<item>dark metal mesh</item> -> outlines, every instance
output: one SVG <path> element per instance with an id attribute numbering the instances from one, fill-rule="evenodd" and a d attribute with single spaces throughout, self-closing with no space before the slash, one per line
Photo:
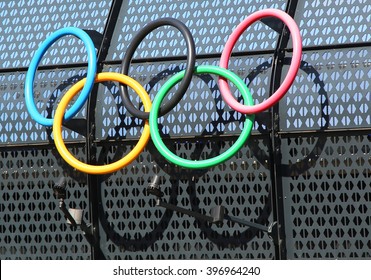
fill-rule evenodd
<path id="1" fill-rule="evenodd" d="M 185 208 L 206 214 L 216 205 L 223 205 L 229 215 L 266 225 L 272 221 L 270 180 L 268 163 L 260 163 L 254 159 L 254 149 L 250 149 L 247 144 L 231 161 L 208 170 L 186 170 L 169 163 L 157 153 L 152 143 L 141 155 L 136 162 L 105 180 L 102 184 L 101 195 L 102 214 L 100 221 L 102 230 L 101 248 L 109 259 L 241 259 L 249 258 L 270 259 L 274 258 L 274 246 L 266 233 L 226 221 L 221 227 L 203 222 L 186 215 L 165 210 L 155 205 L 155 197 L 147 194 L 146 189 L 155 173 L 161 178 L 161 188 L 164 193 L 163 200 Z M 204 159 L 224 151 L 235 141 L 230 138 L 218 138 L 206 140 L 202 138 L 196 140 L 169 140 L 165 143 L 174 149 L 180 157 Z M 130 150 L 135 142 L 120 145 L 112 150 L 112 145 L 103 145 L 101 153 L 115 157 Z M 249 141 L 254 148 L 263 143 L 263 139 L 256 138 Z"/>
<path id="2" fill-rule="evenodd" d="M 59 177 L 67 176 L 67 183 L 68 197 L 66 201 L 71 208 L 85 209 L 85 220 L 88 220 L 88 194 L 86 184 L 86 176 L 76 172 L 64 163 L 55 148 L 46 146 L 37 148 L 0 148 L 0 172 L 1 176 L 0 185 L 1 194 L 0 211 L 1 230 L 0 239 L 0 251 L 1 259 L 85 259 L 90 258 L 90 246 L 83 236 L 80 231 L 69 227 L 62 213 L 58 208 L 58 200 L 54 197 L 52 189 Z M 83 157 L 83 147 L 75 146 L 72 150 L 79 158 Z"/>
<path id="3" fill-rule="evenodd" d="M 52 141 L 52 128 L 47 128 L 35 122 L 29 114 L 25 104 L 24 95 L 24 84 L 26 73 L 23 72 L 19 73 L 0 73 L 0 87 L 1 91 L 0 100 L 0 106 L 1 110 L 0 119 L 0 143 L 4 145 L 9 144 L 14 144 L 43 143 Z M 34 85 L 34 97 L 35 103 L 41 115 L 47 118 L 53 118 L 55 113 L 56 108 L 61 98 L 72 85 L 86 76 L 86 68 L 73 68 L 71 69 L 64 69 L 42 70 L 37 72 Z M 62 136 L 68 141 L 80 141 L 84 138 L 78 133 L 73 131 L 65 130 Z M 86 118 L 86 104 L 77 114 L 75 118 Z"/>
<path id="4" fill-rule="evenodd" d="M 0 16 L 1 20 L 0 29 L 0 69 L 23 67 L 28 67 L 34 53 L 43 40 L 48 36 L 57 30 L 64 27 L 74 26 L 83 29 L 96 31 L 102 34 L 104 27 L 111 4 L 111 0 L 87 1 L 79 1 L 71 0 L 55 1 L 53 0 L 46 3 L 39 1 L 26 2 L 10 0 L 0 2 Z M 83 63 L 87 61 L 86 51 L 83 42 L 72 36 L 62 38 L 55 43 L 45 55 L 40 65 L 44 65 Z"/>
<path id="5" fill-rule="evenodd" d="M 235 27 L 245 18 L 250 14 L 261 9 L 272 7 L 285 10 L 286 2 L 282 0 L 275 1 L 267 5 L 266 1 L 247 0 L 242 3 L 238 1 L 227 1 L 222 6 L 220 1 L 189 1 L 166 3 L 162 0 L 150 1 L 143 1 L 131 0 L 124 3 L 121 10 L 122 18 L 118 23 L 113 38 L 114 43 L 111 48 L 108 56 L 108 60 L 117 60 L 122 59 L 126 49 L 134 35 L 147 23 L 161 17 L 175 17 L 186 24 L 194 37 L 197 54 L 219 54 L 223 49 L 225 42 Z M 185 54 L 185 43 L 183 38 L 176 28 L 162 27 L 149 34 L 143 42 L 135 55 L 136 58 L 151 57 L 181 56 Z M 243 37 L 236 46 L 234 50 L 241 51 L 274 50 L 278 36 L 276 32 L 261 22 L 256 22 L 249 30 L 244 33 Z"/>
<path id="6" fill-rule="evenodd" d="M 165 116 L 159 119 L 158 123 L 162 125 L 162 132 L 167 135 L 176 137 L 219 134 L 234 135 L 239 135 L 243 128 L 244 116 L 230 108 L 223 100 L 218 87 L 216 76 L 204 74 L 194 77 L 185 95 L 175 108 Z M 122 100 L 117 85 L 113 83 L 105 83 L 99 92 L 96 111 L 97 115 L 96 123 L 98 139 L 137 138 L 141 135 L 142 121 L 131 116 L 122 104 Z M 270 70 L 266 65 L 271 63 L 271 55 L 253 56 L 232 58 L 230 64 L 232 70 L 249 85 L 251 93 L 256 103 L 261 102 L 269 97 L 269 82 Z M 139 81 L 149 93 L 152 100 L 166 80 L 177 72 L 182 65 L 177 62 L 162 63 L 155 62 L 142 64 L 133 64 L 130 76 Z M 256 116 L 256 120 L 253 132 L 264 132 L 267 127 L 269 120 L 264 117 L 265 113 Z M 198 65 L 217 65 L 218 61 L 209 59 L 199 60 Z M 131 95 L 134 104 L 139 108 L 140 99 L 133 91 Z M 118 72 L 120 67 L 108 66 L 103 71 L 110 72 Z M 175 86 L 162 103 L 170 99 L 176 88 Z M 242 99 L 236 88 L 230 85 L 237 98 Z"/>
<path id="7" fill-rule="evenodd" d="M 175 1 L 168 3 L 160 0 L 123 1 L 118 17 L 111 16 L 110 8 L 121 1 L 48 1 L 48 7 L 39 1 L 0 1 L 0 259 L 274 259 L 278 258 L 299 259 L 370 259 L 371 242 L 370 235 L 371 170 L 370 143 L 370 35 L 368 31 L 370 4 L 365 0 L 341 2 L 299 0 L 296 9 L 291 1 Z M 93 176 L 76 171 L 61 158 L 54 145 L 52 131 L 35 123 L 27 112 L 23 97 L 25 75 L 32 55 L 45 38 L 60 27 L 71 26 L 91 30 L 103 70 L 118 72 L 121 60 L 131 39 L 142 26 L 158 17 L 172 16 L 184 22 L 194 35 L 198 54 L 197 65 L 217 65 L 224 45 L 233 28 L 251 13 L 264 8 L 287 9 L 289 4 L 293 8 L 303 39 L 304 48 L 301 67 L 293 86 L 279 104 L 279 116 L 272 109 L 256 115 L 253 134 L 242 149 L 228 161 L 208 170 L 187 170 L 168 163 L 157 151 L 151 142 L 133 163 L 113 174 Z M 203 159 L 213 156 L 229 148 L 241 132 L 244 116 L 227 107 L 220 96 L 215 76 L 194 77 L 186 95 L 174 110 L 159 120 L 161 132 L 171 150 L 184 158 Z M 79 120 L 95 115 L 95 121 L 88 126 L 85 122 L 67 124 L 71 129 L 63 128 L 63 135 L 71 152 L 84 162 L 110 163 L 124 156 L 132 149 L 141 133 L 142 121 L 131 116 L 122 105 L 117 85 L 103 82 L 92 94 L 98 101 L 85 106 L 77 116 Z M 287 70 L 291 55 L 290 42 L 283 58 L 275 60 L 277 43 L 282 25 L 270 20 L 254 24 L 239 39 L 230 62 L 230 69 L 247 82 L 256 103 L 267 99 L 273 82 L 272 70 L 276 68 L 275 62 L 283 66 L 282 80 Z M 86 53 L 82 42 L 71 36 L 60 40 L 45 54 L 37 73 L 34 87 L 37 106 L 44 116 L 52 116 L 61 97 L 71 85 L 86 75 Z M 165 80 L 185 67 L 183 38 L 172 28 L 160 28 L 148 36 L 138 48 L 129 73 L 148 90 L 152 99 Z M 165 201 L 206 215 L 216 205 L 223 205 L 229 215 L 268 226 L 270 222 L 281 221 L 282 241 L 279 245 L 271 240 L 266 233 L 228 221 L 219 226 L 197 220 L 187 215 L 173 212 L 155 205 L 155 198 L 145 191 L 155 174 L 160 176 Z M 67 225 L 51 189 L 63 175 L 67 181 L 67 207 L 84 209 L 84 221 L 94 224 L 99 241 L 96 246 L 85 239 L 81 231 Z M 106 31 L 108 54 L 104 57 L 100 37 Z M 131 92 L 134 103 L 139 106 L 138 98 Z M 115 27 L 108 28 L 113 21 L 117 21 Z"/>
<path id="8" fill-rule="evenodd" d="M 371 191 L 370 187 L 371 179 L 371 173 L 370 140 L 363 134 L 355 135 L 328 135 L 291 138 L 283 139 L 283 161 L 288 172 L 287 176 L 283 179 L 283 187 L 286 199 L 285 200 L 286 239 L 289 258 L 332 258 L 359 259 L 371 257 L 370 252 L 371 245 L 369 232 L 371 223 L 370 214 Z"/>
<path id="9" fill-rule="evenodd" d="M 369 79 L 370 75 L 370 67 L 371 63 L 369 47 L 358 48 L 314 51 L 310 52 L 304 52 L 302 58 L 301 68 L 295 82 L 291 88 L 280 103 L 281 122 L 280 123 L 281 129 L 286 131 L 303 130 L 333 129 L 355 127 L 371 127 L 371 122 L 370 107 L 371 99 Z M 290 64 L 290 59 L 287 59 L 286 64 Z"/>
<path id="10" fill-rule="evenodd" d="M 303 46 L 315 46 L 332 45 L 354 43 L 370 42 L 371 36 L 369 32 L 370 12 L 371 6 L 370 2 L 366 0 L 344 1 L 335 2 L 331 1 L 320 1 L 302 0 L 298 2 L 297 12 L 295 17 L 298 23 L 299 28 L 303 37 Z"/>

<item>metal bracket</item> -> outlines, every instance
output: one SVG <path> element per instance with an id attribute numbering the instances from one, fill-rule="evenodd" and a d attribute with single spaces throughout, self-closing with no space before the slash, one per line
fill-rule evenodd
<path id="1" fill-rule="evenodd" d="M 92 227 L 83 220 L 83 210 L 77 209 L 68 209 L 66 206 L 65 199 L 67 194 L 66 189 L 66 181 L 65 177 L 61 177 L 53 187 L 53 193 L 56 198 L 60 200 L 58 206 L 64 215 L 66 219 L 68 224 L 75 227 L 80 227 L 83 234 L 89 243 L 90 245 L 95 243 L 93 236 Z M 71 213 L 71 212 L 80 214 L 78 219 L 75 219 Z"/>
<path id="2" fill-rule="evenodd" d="M 271 28 L 278 33 L 281 33 L 283 29 L 284 25 L 282 21 L 276 18 L 272 17 L 268 17 L 266 18 L 262 18 L 260 21 L 266 25 Z"/>
<path id="3" fill-rule="evenodd" d="M 99 33 L 98 31 L 94 30 L 83 29 L 89 36 L 91 38 L 96 49 L 99 49 L 100 45 L 101 46 L 103 39 L 103 34 Z"/>
<path id="4" fill-rule="evenodd" d="M 73 119 L 63 122 L 63 126 L 85 137 L 87 137 L 87 120 L 85 119 L 75 118 L 77 119 Z"/>
<path id="5" fill-rule="evenodd" d="M 221 205 L 213 207 L 210 212 L 210 215 L 205 215 L 201 213 L 194 211 L 165 202 L 162 201 L 163 194 L 159 186 L 159 182 L 160 178 L 156 174 L 152 180 L 147 189 L 147 193 L 154 195 L 156 198 L 156 206 L 162 207 L 166 209 L 174 211 L 191 216 L 199 220 L 209 222 L 213 224 L 217 224 L 219 226 L 223 225 L 224 220 L 230 221 L 236 223 L 240 225 L 249 227 L 266 232 L 270 238 L 274 243 L 278 242 L 277 231 L 277 222 L 270 223 L 268 227 L 263 225 L 248 221 L 235 217 L 225 214 L 225 207 Z"/>

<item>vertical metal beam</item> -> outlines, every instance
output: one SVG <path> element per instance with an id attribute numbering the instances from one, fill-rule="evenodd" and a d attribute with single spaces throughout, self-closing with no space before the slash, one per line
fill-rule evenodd
<path id="1" fill-rule="evenodd" d="M 101 188 L 100 187 L 99 176 L 95 175 L 88 175 L 87 180 L 89 195 L 89 210 L 92 227 L 92 234 L 95 241 L 91 249 L 91 259 L 103 259 L 105 258 L 100 247 L 99 220 L 99 209 L 98 205 L 100 202 L 98 192 Z M 103 38 L 99 48 L 97 58 L 98 64 L 97 69 L 97 73 L 101 72 L 104 65 L 103 63 L 106 58 L 114 31 L 119 15 L 123 1 L 119 0 L 113 0 L 103 34 Z M 87 129 L 86 150 L 87 160 L 89 164 L 96 164 L 96 160 L 97 148 L 95 142 L 95 113 L 98 90 L 98 86 L 96 83 L 88 99 L 87 114 Z"/>
<path id="2" fill-rule="evenodd" d="M 287 259 L 287 254 L 285 238 L 284 202 L 281 167 L 282 167 L 281 140 L 279 133 L 280 130 L 279 103 L 271 109 L 271 118 L 270 141 L 269 150 L 270 154 L 271 170 L 270 170 L 272 181 L 272 208 L 273 216 L 278 225 L 276 234 L 278 242 L 275 245 L 275 253 L 276 259 Z M 290 34 L 286 25 L 279 36 L 273 59 L 270 88 L 270 93 L 272 94 L 277 90 L 281 83 L 282 71 L 284 64 L 285 50 L 289 42 Z M 298 2 L 298 0 L 288 0 L 286 8 L 286 12 L 292 17 L 294 16 Z"/>

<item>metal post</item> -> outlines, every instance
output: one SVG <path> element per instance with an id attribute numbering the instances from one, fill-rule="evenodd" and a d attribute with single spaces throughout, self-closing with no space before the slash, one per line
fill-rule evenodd
<path id="1" fill-rule="evenodd" d="M 277 241 L 275 245 L 275 251 L 276 259 L 282 260 L 287 258 L 285 235 L 284 204 L 283 190 L 281 168 L 282 164 L 281 143 L 281 138 L 279 133 L 280 129 L 279 106 L 278 104 L 271 108 L 271 118 L 270 141 L 269 150 L 270 154 L 271 170 L 270 170 L 272 181 L 272 210 L 274 219 L 278 224 L 275 235 L 277 236 Z M 279 37 L 273 59 L 270 88 L 270 94 L 274 93 L 281 84 L 281 79 L 284 62 L 285 52 L 290 36 L 290 34 L 286 25 Z M 286 11 L 291 17 L 294 17 L 295 12 L 298 2 L 297 0 L 288 0 L 287 4 Z"/>
<path id="2" fill-rule="evenodd" d="M 98 192 L 100 189 L 99 176 L 95 175 L 87 175 L 87 181 L 89 192 L 89 208 L 92 230 L 92 234 L 95 242 L 92 246 L 91 259 L 104 259 L 104 256 L 100 248 L 99 221 L 99 208 L 98 206 L 100 202 Z M 87 131 L 86 150 L 87 160 L 89 164 L 96 164 L 96 159 L 97 149 L 95 141 L 95 112 L 98 90 L 98 85 L 95 85 L 88 100 L 87 115 Z M 103 63 L 107 56 L 109 47 L 117 21 L 123 0 L 114 0 L 112 3 L 103 35 L 103 38 L 98 53 L 97 59 L 98 63 L 97 72 L 99 73 L 103 68 Z"/>

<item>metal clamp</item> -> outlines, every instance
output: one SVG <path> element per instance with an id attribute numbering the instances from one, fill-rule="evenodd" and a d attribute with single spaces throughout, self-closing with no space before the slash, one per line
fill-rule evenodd
<path id="1" fill-rule="evenodd" d="M 94 239 L 91 225 L 86 223 L 83 219 L 83 210 L 81 209 L 67 208 L 65 201 L 67 195 L 66 186 L 66 181 L 65 177 L 61 177 L 53 187 L 53 194 L 59 201 L 58 207 L 63 213 L 66 219 L 67 224 L 72 225 L 70 226 L 80 227 L 84 235 L 89 243 L 92 244 L 94 243 Z"/>
<path id="2" fill-rule="evenodd" d="M 156 197 L 156 206 L 162 207 L 166 209 L 182 213 L 203 221 L 209 222 L 221 226 L 225 220 L 230 221 L 236 223 L 240 225 L 249 227 L 266 232 L 270 238 L 274 243 L 278 242 L 277 230 L 278 222 L 273 222 L 266 226 L 249 221 L 244 220 L 236 217 L 231 216 L 225 213 L 225 207 L 221 205 L 216 206 L 212 208 L 209 215 L 205 215 L 198 212 L 194 211 L 184 208 L 162 201 L 163 193 L 160 188 L 160 177 L 156 174 L 152 179 L 151 183 L 148 185 L 147 192 L 148 193 Z"/>

